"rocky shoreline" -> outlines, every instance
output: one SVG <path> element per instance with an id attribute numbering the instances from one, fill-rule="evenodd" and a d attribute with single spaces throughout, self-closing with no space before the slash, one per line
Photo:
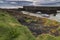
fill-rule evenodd
<path id="1" fill-rule="evenodd" d="M 49 20 L 51 19 L 37 17 L 24 14 L 20 11 L 19 12 L 15 11 L 8 11 L 10 15 L 13 15 L 19 22 L 25 26 L 27 26 L 29 28 L 33 35 L 37 37 L 38 35 L 45 34 L 50 34 L 56 36 L 60 36 L 60 30 L 59 32 L 60 28 L 60 23 L 54 20 Z"/>

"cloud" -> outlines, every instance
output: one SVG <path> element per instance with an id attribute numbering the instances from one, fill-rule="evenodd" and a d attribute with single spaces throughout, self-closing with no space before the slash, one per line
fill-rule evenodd
<path id="1" fill-rule="evenodd" d="M 8 1 L 29 1 L 41 3 L 49 3 L 56 2 L 60 2 L 60 0 L 5 0 Z"/>
<path id="2" fill-rule="evenodd" d="M 34 1 L 32 0 L 5 0 L 8 1 Z"/>
<path id="3" fill-rule="evenodd" d="M 12 4 L 18 4 L 15 2 L 9 2 Z"/>
<path id="4" fill-rule="evenodd" d="M 4 1 L 0 1 L 0 3 L 4 3 Z"/>
<path id="5" fill-rule="evenodd" d="M 21 1 L 19 0 L 5 0 L 8 1 Z"/>

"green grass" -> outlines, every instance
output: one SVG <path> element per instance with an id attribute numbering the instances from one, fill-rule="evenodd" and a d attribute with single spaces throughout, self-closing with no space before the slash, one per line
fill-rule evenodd
<path id="1" fill-rule="evenodd" d="M 56 40 L 60 40 L 60 36 L 55 37 L 55 36 L 48 34 L 44 34 L 40 35 L 35 39 L 35 37 L 34 37 L 26 26 L 24 26 L 17 21 L 14 17 L 10 15 L 6 12 L 0 11 L 0 40 Z M 50 20 L 45 22 L 48 22 L 46 24 L 48 25 L 49 22 L 50 24 Z M 26 22 L 31 22 L 31 20 L 26 20 Z M 57 23 L 53 22 L 52 22 L 55 26 Z M 60 31 L 60 27 L 58 27 L 57 30 Z"/>
<path id="2" fill-rule="evenodd" d="M 37 36 L 37 40 L 56 40 L 56 37 L 53 36 L 48 34 L 44 34 L 40 35 L 38 38 Z"/>
<path id="3" fill-rule="evenodd" d="M 60 36 L 55 37 L 55 36 L 48 34 L 41 34 L 43 35 L 39 35 L 36 39 L 37 40 L 60 40 Z"/>
<path id="4" fill-rule="evenodd" d="M 34 36 L 33 36 L 27 27 L 20 24 L 16 19 L 11 16 L 6 12 L 0 11 L 0 40 L 35 40 Z"/>

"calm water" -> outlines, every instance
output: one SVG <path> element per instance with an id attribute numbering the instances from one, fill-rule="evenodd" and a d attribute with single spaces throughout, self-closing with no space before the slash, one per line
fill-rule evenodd
<path id="1" fill-rule="evenodd" d="M 50 15 L 51 16 L 47 19 L 55 20 L 59 22 L 60 22 L 60 11 L 59 14 L 58 12 L 56 16 Z M 41 17 L 43 16 L 41 14 L 33 13 L 28 12 L 24 11 L 23 10 L 23 14 L 27 14 L 32 16 Z"/>
<path id="2" fill-rule="evenodd" d="M 51 14 L 50 19 L 52 19 L 60 22 L 60 13 L 56 13 L 58 14 L 56 16 L 52 16 Z"/>

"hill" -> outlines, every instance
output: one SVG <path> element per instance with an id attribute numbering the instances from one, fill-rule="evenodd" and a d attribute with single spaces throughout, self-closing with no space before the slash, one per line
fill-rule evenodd
<path id="1" fill-rule="evenodd" d="M 26 26 L 21 25 L 16 19 L 11 16 L 6 12 L 2 11 L 0 11 L 0 40 L 35 40 L 34 36 L 32 36 L 31 32 L 29 30 Z"/>
<path id="2" fill-rule="evenodd" d="M 33 35 L 38 39 L 35 40 L 60 40 L 60 22 L 58 22 L 55 20 L 44 18 L 32 16 L 21 13 L 20 14 L 16 13 L 16 14 L 12 16 L 15 16 L 18 20 L 19 18 L 19 22 L 24 25 L 28 27 L 31 31 Z"/>

